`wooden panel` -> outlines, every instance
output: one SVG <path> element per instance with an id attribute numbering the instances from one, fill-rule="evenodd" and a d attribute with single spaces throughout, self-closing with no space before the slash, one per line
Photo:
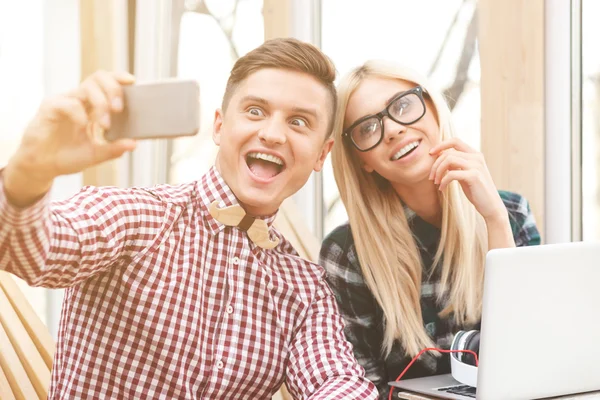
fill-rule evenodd
<path id="1" fill-rule="evenodd" d="M 544 0 L 479 0 L 479 43 L 481 70 L 481 143 L 491 173 L 498 188 L 518 192 L 529 200 L 541 232 L 543 232 L 545 175 L 544 166 L 545 143 L 544 134 Z"/>
<path id="2" fill-rule="evenodd" d="M 31 306 L 19 288 L 11 275 L 5 272 L 0 271 L 0 290 L 3 290 L 15 310 L 28 333 L 49 370 L 52 368 L 53 357 L 55 352 L 55 343 L 47 328 L 40 319 Z"/>
<path id="3" fill-rule="evenodd" d="M 40 399 L 46 399 L 48 394 L 47 391 L 50 380 L 50 370 L 44 361 L 16 312 L 9 301 L 7 296 L 3 289 L 0 289 L 0 304 L 3 305 L 0 314 L 0 321 L 6 334 L 24 369 Z M 1 351 L 5 351 L 4 345 Z"/>
<path id="4" fill-rule="evenodd" d="M 264 39 L 267 40 L 279 37 L 286 37 L 290 36 L 291 28 L 291 0 L 263 0 L 263 7 L 264 29 Z"/>
<path id="5" fill-rule="evenodd" d="M 83 80 L 98 69 L 111 70 L 116 69 L 115 44 L 114 40 L 115 22 L 114 2 L 110 0 L 80 0 L 81 50 L 81 76 Z M 83 172 L 83 184 L 97 186 L 112 186 L 118 184 L 118 165 L 116 159 L 88 169 Z"/>
<path id="6" fill-rule="evenodd" d="M 12 389 L 4 372 L 0 365 L 0 399 L 7 400 L 14 400 L 16 399 L 13 393 Z"/>
<path id="7" fill-rule="evenodd" d="M 37 399 L 38 395 L 35 390 L 12 345 L 4 328 L 2 323 L 0 323 L 0 350 L 0 367 L 4 373 L 15 397 L 18 400 L 26 400 Z M 0 305 L 4 306 L 3 300 L 0 300 Z"/>

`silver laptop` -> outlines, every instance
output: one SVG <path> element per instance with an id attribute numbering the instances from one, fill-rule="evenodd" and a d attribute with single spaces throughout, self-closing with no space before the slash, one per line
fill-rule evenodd
<path id="1" fill-rule="evenodd" d="M 477 389 L 456 382 L 450 374 L 393 382 L 389 385 L 409 391 L 446 399 L 467 399 L 500 400 L 549 398 L 600 390 L 600 243 L 579 242 L 561 244 L 491 250 L 486 259 Z M 589 394 L 581 397 L 600 398 L 600 394 Z"/>

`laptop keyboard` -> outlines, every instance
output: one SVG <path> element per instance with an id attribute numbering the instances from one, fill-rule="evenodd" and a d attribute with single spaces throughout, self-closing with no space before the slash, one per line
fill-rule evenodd
<path id="1" fill-rule="evenodd" d="M 441 391 L 443 391 L 452 394 L 461 395 L 467 397 L 476 398 L 476 388 L 471 386 L 465 385 L 455 385 L 453 386 L 445 387 L 436 389 L 436 390 Z"/>

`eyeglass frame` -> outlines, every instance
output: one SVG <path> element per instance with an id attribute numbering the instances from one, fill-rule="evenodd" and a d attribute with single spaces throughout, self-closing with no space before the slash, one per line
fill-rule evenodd
<path id="1" fill-rule="evenodd" d="M 342 136 L 344 140 L 349 140 L 356 149 L 361 152 L 366 152 L 371 150 L 376 147 L 382 142 L 385 135 L 385 129 L 383 121 L 383 117 L 387 117 L 399 124 L 405 126 L 412 125 L 421 119 L 425 114 L 427 110 L 426 104 L 423 95 L 428 93 L 420 85 L 414 88 L 400 93 L 391 100 L 388 103 L 384 109 L 378 113 L 365 116 L 356 121 L 348 128 L 343 131 Z M 411 94 L 416 94 L 423 106 L 423 112 L 419 117 L 408 123 L 404 123 L 397 120 L 389 113 L 389 109 L 397 100 Z M 374 117 L 378 119 L 381 127 L 381 132 L 379 140 L 372 146 L 366 149 L 361 149 L 354 141 L 350 132 L 361 123 Z"/>

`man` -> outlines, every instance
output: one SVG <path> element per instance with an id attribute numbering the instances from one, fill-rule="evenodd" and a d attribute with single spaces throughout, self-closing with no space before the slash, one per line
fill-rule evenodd
<path id="1" fill-rule="evenodd" d="M 267 42 L 243 57 L 233 66 L 221 108 L 215 112 L 213 140 L 220 147 L 215 166 L 198 182 L 176 186 L 125 189 L 87 187 L 68 201 L 49 204 L 47 193 L 55 177 L 79 171 L 132 150 L 136 143 L 128 139 L 106 144 L 90 134 L 90 122 L 109 128 L 111 113 L 122 111 L 122 85 L 133 83 L 130 75 L 99 72 L 85 80 L 77 90 L 44 103 L 24 134 L 22 144 L 0 176 L 0 267 L 36 286 L 66 287 L 57 351 L 53 367 L 49 398 L 270 398 L 284 381 L 295 398 L 328 399 L 376 399 L 376 391 L 356 362 L 343 333 L 343 323 L 321 268 L 298 257 L 290 244 L 271 226 L 281 202 L 301 188 L 313 170 L 320 170 L 332 145 L 331 132 L 336 100 L 333 65 L 316 47 L 291 39 L 280 39 Z M 237 227 L 221 220 L 218 214 L 238 205 L 246 215 Z M 254 244 L 252 230 L 262 225 L 271 233 Z"/>

